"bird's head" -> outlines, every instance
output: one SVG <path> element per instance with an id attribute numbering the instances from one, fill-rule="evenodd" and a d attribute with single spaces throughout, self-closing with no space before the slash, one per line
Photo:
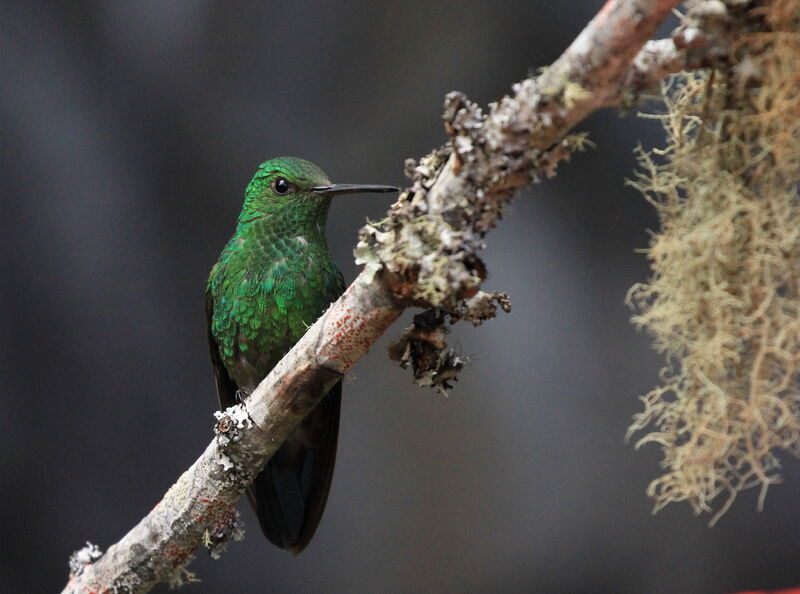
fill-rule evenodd
<path id="1" fill-rule="evenodd" d="M 290 228 L 312 226 L 323 229 L 332 197 L 337 195 L 370 192 L 388 192 L 399 191 L 395 186 L 348 184 L 332 184 L 325 173 L 318 167 L 306 160 L 294 157 L 278 157 L 262 163 L 246 188 L 244 204 L 239 219 L 240 226 L 258 219 L 273 219 L 275 223 L 289 227 L 286 231 L 293 232 Z"/>

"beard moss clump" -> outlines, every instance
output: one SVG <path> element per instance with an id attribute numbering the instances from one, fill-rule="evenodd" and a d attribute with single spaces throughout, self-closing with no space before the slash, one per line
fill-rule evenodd
<path id="1" fill-rule="evenodd" d="M 800 453 L 800 136 L 800 0 L 765 3 L 751 11 L 749 30 L 743 32 L 724 66 L 708 72 L 676 75 L 664 89 L 666 114 L 659 116 L 667 133 L 667 147 L 650 153 L 639 150 L 640 171 L 633 183 L 658 210 L 661 226 L 647 250 L 653 273 L 650 283 L 633 286 L 627 299 L 635 309 L 634 323 L 653 334 L 655 348 L 666 355 L 670 364 L 662 371 L 662 384 L 643 397 L 644 410 L 635 417 L 629 433 L 645 432 L 636 445 L 658 443 L 663 451 L 663 474 L 647 488 L 658 510 L 670 502 L 687 501 L 696 512 L 715 512 L 712 524 L 725 512 L 741 490 L 760 486 L 759 508 L 769 486 L 779 481 L 779 452 Z"/>

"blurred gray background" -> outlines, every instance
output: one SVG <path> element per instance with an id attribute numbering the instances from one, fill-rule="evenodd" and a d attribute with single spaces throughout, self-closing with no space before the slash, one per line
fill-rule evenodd
<path id="1" fill-rule="evenodd" d="M 3 555 L 0 592 L 56 592 L 66 581 L 68 556 L 88 539 L 106 549 L 140 519 L 209 442 L 216 400 L 207 352 L 203 297 L 207 273 L 234 227 L 245 185 L 261 160 L 289 153 L 317 162 L 334 181 L 402 184 L 403 159 L 421 156 L 445 140 L 439 116 L 443 94 L 458 88 L 483 105 L 507 92 L 511 84 L 554 59 L 602 4 L 598 1 L 325 2 L 85 1 L 3 2 L 0 17 L 0 180 L 0 368 Z M 658 473 L 658 453 L 624 444 L 624 431 L 662 364 L 646 337 L 629 325 L 625 291 L 649 273 L 641 249 L 656 223 L 650 207 L 622 182 L 634 169 L 633 146 L 661 142 L 658 125 L 607 110 L 582 125 L 599 147 L 560 167 L 558 177 L 523 193 L 488 242 L 489 288 L 510 292 L 514 311 L 478 329 L 457 328 L 451 340 L 474 361 L 448 398 L 412 386 L 410 375 L 387 360 L 386 346 L 408 320 L 408 315 L 358 364 L 346 388 L 337 469 L 326 513 L 312 545 L 298 559 L 273 547 L 261 536 L 249 507 L 240 505 L 249 533 L 216 562 L 201 550 L 192 568 L 202 580 L 186 592 L 500 592 L 716 593 L 800 584 L 800 463 L 786 458 L 786 483 L 771 490 L 764 513 L 755 512 L 755 493 L 746 493 L 713 530 L 681 504 L 653 516 L 644 486 Z M 364 217 L 380 217 L 391 201 L 383 196 L 356 196 L 336 201 L 329 222 L 330 244 L 348 280 L 357 273 L 350 254 Z"/>

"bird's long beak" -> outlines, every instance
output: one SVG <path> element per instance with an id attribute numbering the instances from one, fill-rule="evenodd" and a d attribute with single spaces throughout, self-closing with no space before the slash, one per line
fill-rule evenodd
<path id="1" fill-rule="evenodd" d="M 318 195 L 327 197 L 344 194 L 365 193 L 375 193 L 396 192 L 400 189 L 394 186 L 380 185 L 356 184 L 333 184 L 325 186 L 319 186 L 312 188 L 312 191 Z"/>

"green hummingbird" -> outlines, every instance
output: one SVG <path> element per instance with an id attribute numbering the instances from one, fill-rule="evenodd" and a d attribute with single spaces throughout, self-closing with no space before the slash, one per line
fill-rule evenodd
<path id="1" fill-rule="evenodd" d="M 322 169 L 303 159 L 282 156 L 262 163 L 247 187 L 236 229 L 211 271 L 206 290 L 206 308 L 210 349 L 221 410 L 244 400 L 317 319 L 344 292 L 345 282 L 329 251 L 324 230 L 332 196 L 343 194 L 398 191 L 397 187 L 376 185 L 332 184 Z M 336 454 L 342 386 L 340 381 L 316 406 L 275 453 L 247 490 L 265 536 L 274 544 L 297 555 L 307 546 L 317 528 L 328 497 Z"/>

